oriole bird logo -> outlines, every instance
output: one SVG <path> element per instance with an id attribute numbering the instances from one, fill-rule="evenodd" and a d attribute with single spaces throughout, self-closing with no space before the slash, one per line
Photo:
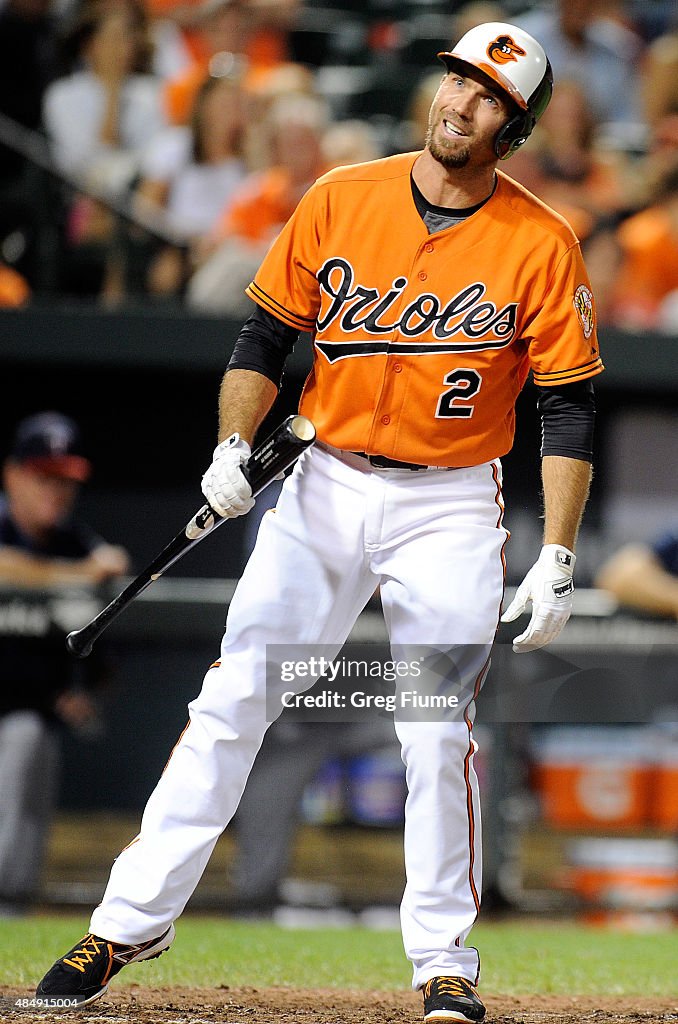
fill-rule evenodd
<path id="1" fill-rule="evenodd" d="M 500 35 L 488 45 L 486 52 L 489 58 L 495 63 L 503 65 L 513 61 L 516 62 L 519 57 L 526 56 L 526 51 L 515 42 L 511 36 L 505 35 Z"/>

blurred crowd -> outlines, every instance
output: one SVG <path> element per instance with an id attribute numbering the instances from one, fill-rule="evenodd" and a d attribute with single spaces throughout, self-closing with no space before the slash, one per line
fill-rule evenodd
<path id="1" fill-rule="evenodd" d="M 678 334 L 678 10 L 673 0 L 554 0 L 550 3 L 486 0 L 406 3 L 395 0 L 121 0 L 0 0 L 0 306 L 17 307 L 61 295 L 111 305 L 127 301 L 182 302 L 193 308 L 240 316 L 249 304 L 242 292 L 272 241 L 313 179 L 332 167 L 422 147 L 429 107 L 441 74 L 434 56 L 477 22 L 508 19 L 531 31 L 544 45 L 553 65 L 557 89 L 530 143 L 501 168 L 566 216 L 581 239 L 595 291 L 601 323 L 626 330 Z"/>

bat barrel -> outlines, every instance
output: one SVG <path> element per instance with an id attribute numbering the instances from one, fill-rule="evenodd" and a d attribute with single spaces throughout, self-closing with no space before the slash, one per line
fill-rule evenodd
<path id="1" fill-rule="evenodd" d="M 301 415 L 297 415 L 292 418 L 289 427 L 291 432 L 298 441 L 308 444 L 314 440 L 316 434 L 314 424 L 306 417 Z"/>
<path id="2" fill-rule="evenodd" d="M 243 467 L 243 472 L 250 483 L 255 497 L 281 473 L 285 471 L 315 439 L 315 428 L 310 420 L 300 415 L 291 416 L 257 448 Z"/>

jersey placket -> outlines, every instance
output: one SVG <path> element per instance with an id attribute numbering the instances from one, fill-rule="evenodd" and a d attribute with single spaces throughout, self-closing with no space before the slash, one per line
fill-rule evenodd
<path id="1" fill-rule="evenodd" d="M 420 357 L 408 357 L 397 354 L 397 342 L 400 337 L 399 329 L 395 326 L 391 339 L 392 349 L 385 357 L 380 394 L 375 408 L 369 444 L 372 451 L 389 456 L 394 454 L 400 420 L 406 406 L 410 375 L 416 371 L 417 363 L 411 361 Z M 394 322 L 398 323 L 405 309 L 426 287 L 429 276 L 430 259 L 434 256 L 435 244 L 429 237 L 417 247 L 408 278 L 408 286 L 401 295 L 397 307 L 393 310 Z M 435 395 L 430 400 L 435 402 Z"/>

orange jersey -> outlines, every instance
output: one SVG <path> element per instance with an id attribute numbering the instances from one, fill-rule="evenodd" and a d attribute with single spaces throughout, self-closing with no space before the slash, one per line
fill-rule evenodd
<path id="1" fill-rule="evenodd" d="M 576 237 L 564 220 L 500 171 L 494 195 L 466 221 L 430 235 L 415 206 L 409 177 L 418 154 L 412 153 L 334 170 L 320 178 L 308 192 L 270 250 L 247 292 L 251 298 L 290 326 L 313 333 L 314 361 L 301 398 L 300 411 L 315 423 L 318 438 L 338 448 L 382 455 L 405 462 L 454 467 L 475 465 L 505 454 L 513 444 L 516 400 L 531 368 L 536 384 L 551 385 L 582 380 L 601 372 L 591 291 Z"/>

